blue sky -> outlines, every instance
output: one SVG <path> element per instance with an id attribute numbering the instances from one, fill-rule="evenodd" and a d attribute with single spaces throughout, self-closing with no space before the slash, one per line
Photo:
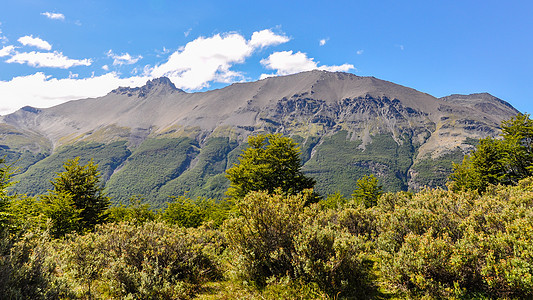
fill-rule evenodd
<path id="1" fill-rule="evenodd" d="M 0 5 L 0 114 L 6 114 L 24 106 L 49 107 L 72 99 L 101 96 L 119 86 L 139 86 L 152 77 L 167 76 L 179 87 L 191 92 L 224 87 L 233 82 L 252 81 L 269 76 L 282 75 L 317 68 L 334 71 L 346 71 L 362 76 L 371 76 L 401 84 L 438 97 L 456 93 L 488 92 L 510 103 L 522 112 L 533 112 L 533 1 L 525 1 L 216 1 L 173 1 L 169 0 L 127 1 L 81 0 L 71 1 L 49 0 L 2 1 Z"/>

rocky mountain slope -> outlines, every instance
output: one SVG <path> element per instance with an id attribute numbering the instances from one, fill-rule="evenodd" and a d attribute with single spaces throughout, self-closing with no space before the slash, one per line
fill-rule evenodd
<path id="1" fill-rule="evenodd" d="M 5 155 L 20 168 L 18 189 L 22 192 L 41 193 L 50 187 L 48 180 L 59 171 L 64 160 L 78 156 L 85 160 L 92 158 L 99 164 L 109 193 L 117 200 L 124 200 L 135 195 L 141 195 L 156 205 L 167 201 L 169 195 L 180 195 L 189 190 L 191 196 L 198 195 L 221 197 L 228 183 L 222 173 L 236 161 L 248 134 L 278 132 L 293 137 L 301 146 L 305 172 L 317 179 L 317 190 L 323 193 L 340 192 L 350 194 L 357 178 L 365 174 L 376 174 L 388 190 L 418 189 L 423 186 L 442 186 L 451 169 L 451 161 L 460 161 L 480 138 L 499 135 L 499 123 L 519 112 L 506 102 L 487 94 L 453 95 L 439 99 L 416 90 L 371 77 L 360 77 L 352 74 L 311 71 L 293 75 L 269 78 L 254 82 L 233 84 L 222 89 L 198 93 L 187 93 L 178 89 L 166 78 L 153 79 L 141 88 L 121 87 L 100 98 L 77 100 L 46 109 L 26 107 L 12 114 L 0 117 L 0 155 Z"/>

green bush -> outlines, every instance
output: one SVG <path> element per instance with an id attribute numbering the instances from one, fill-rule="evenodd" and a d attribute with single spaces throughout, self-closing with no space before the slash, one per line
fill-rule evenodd
<path id="1" fill-rule="evenodd" d="M 57 272 L 57 262 L 55 258 L 55 249 L 48 234 L 44 232 L 32 233 L 34 232 L 21 232 L 17 235 L 9 234 L 6 230 L 0 234 L 0 292 L 2 299 L 55 299 L 69 297 L 71 294 L 65 281 L 61 278 Z"/>
<path id="2" fill-rule="evenodd" d="M 65 242 L 61 251 L 63 255 L 62 271 L 72 284 L 72 288 L 80 297 L 150 299 L 171 299 L 188 297 L 194 293 L 198 286 L 205 282 L 219 278 L 220 273 L 213 256 L 215 249 L 224 249 L 224 244 L 220 235 L 208 229 L 188 230 L 152 222 L 138 227 L 127 223 L 99 225 L 95 232 L 84 235 L 73 236 L 71 241 Z"/>
<path id="3" fill-rule="evenodd" d="M 372 286 L 370 273 L 373 263 L 368 257 L 363 238 L 356 236 L 331 224 L 327 226 L 312 224 L 304 227 L 294 240 L 295 252 L 293 256 L 295 267 L 295 277 L 303 279 L 303 282 L 315 283 L 324 291 L 333 296 L 354 297 L 362 299 L 369 298 L 374 292 Z"/>
<path id="4" fill-rule="evenodd" d="M 107 213 L 108 216 L 107 221 L 111 223 L 129 222 L 137 225 L 141 225 L 147 222 L 156 220 L 158 216 L 157 213 L 150 208 L 150 204 L 146 203 L 142 204 L 144 199 L 136 197 L 131 197 L 127 206 L 121 203 L 119 205 L 108 208 Z"/>
<path id="5" fill-rule="evenodd" d="M 393 200 L 389 197 L 386 202 L 386 209 L 378 213 L 379 219 L 377 245 L 378 265 L 383 286 L 392 291 L 400 292 L 415 297 L 447 298 L 451 297 L 524 298 L 533 298 L 533 277 L 531 272 L 533 265 L 533 188 L 532 179 L 521 182 L 518 187 L 488 187 L 482 197 L 475 191 L 458 193 L 439 190 L 427 190 L 415 195 L 411 199 L 398 198 L 400 203 L 392 204 Z"/>
<path id="6" fill-rule="evenodd" d="M 218 228 L 228 216 L 233 205 L 231 201 L 225 200 L 217 202 L 213 199 L 207 199 L 202 197 L 198 197 L 195 199 L 188 198 L 184 196 L 174 197 L 173 202 L 168 203 L 166 209 L 162 212 L 161 217 L 165 222 L 183 227 L 197 227 L 203 224 L 209 223 L 213 226 Z"/>
<path id="7" fill-rule="evenodd" d="M 301 230 L 303 221 L 304 204 L 311 193 L 284 196 L 279 189 L 277 193 L 270 195 L 266 192 L 251 192 L 243 199 L 236 203 L 240 214 L 238 218 L 230 219 L 224 224 L 223 229 L 229 245 L 234 253 L 235 267 L 239 272 L 243 279 L 253 282 L 261 287 L 265 286 L 267 281 L 271 277 L 282 277 L 286 275 L 293 277 L 294 271 L 292 260 L 292 256 L 295 251 L 293 239 Z"/>
<path id="8" fill-rule="evenodd" d="M 223 229 L 230 247 L 233 267 L 241 279 L 253 283 L 262 289 L 273 283 L 289 279 L 308 284 L 315 284 L 321 290 L 331 295 L 338 295 L 364 297 L 374 292 L 369 279 L 371 271 L 372 263 L 368 258 L 364 238 L 352 234 L 336 225 L 327 223 L 328 216 L 322 216 L 318 204 L 307 207 L 308 197 L 312 197 L 312 192 L 295 195 L 285 195 L 279 190 L 272 195 L 265 192 L 251 192 L 242 200 L 237 202 L 240 216 L 225 222 Z"/>

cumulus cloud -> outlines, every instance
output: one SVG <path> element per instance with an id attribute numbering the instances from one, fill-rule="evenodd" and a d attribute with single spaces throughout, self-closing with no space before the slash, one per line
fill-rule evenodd
<path id="1" fill-rule="evenodd" d="M 290 39 L 286 36 L 276 34 L 269 29 L 266 29 L 261 31 L 255 32 L 252 35 L 249 45 L 255 48 L 260 48 L 282 44 L 288 42 Z"/>
<path id="2" fill-rule="evenodd" d="M 22 45 L 27 46 L 31 46 L 39 48 L 45 50 L 51 50 L 52 48 L 51 44 L 39 38 L 35 38 L 31 35 L 29 36 L 24 36 L 19 38 L 18 40 Z"/>
<path id="3" fill-rule="evenodd" d="M 2 98 L 0 105 L 0 114 L 4 115 L 27 105 L 38 107 L 50 107 L 70 100 L 102 96 L 119 86 L 127 86 L 134 87 L 144 85 L 146 81 L 155 77 L 167 76 L 180 88 L 192 90 L 208 87 L 211 82 L 230 82 L 243 79 L 244 75 L 231 69 L 236 64 L 242 63 L 256 51 L 268 46 L 282 44 L 290 39 L 282 35 L 275 34 L 269 30 L 255 32 L 249 40 L 237 33 L 218 34 L 210 37 L 201 37 L 188 43 L 171 54 L 165 62 L 154 67 L 146 66 L 142 69 L 138 68 L 133 70 L 140 74 L 125 78 L 121 78 L 117 73 L 111 72 L 104 75 L 87 78 L 80 78 L 75 74 L 70 74 L 69 78 L 60 79 L 54 78 L 42 72 L 27 76 L 20 76 L 7 81 L 0 81 L 0 94 Z M 60 52 L 50 52 L 42 53 L 38 52 L 20 53 L 11 47 L 3 49 L 10 57 L 6 62 L 25 64 L 37 67 L 46 67 L 67 68 L 79 65 L 92 65 L 92 60 L 88 59 L 77 60 L 66 57 Z M 113 54 L 118 61 L 129 62 L 137 58 L 126 53 L 119 55 Z M 110 69 L 108 64 L 101 67 L 106 71 Z"/>
<path id="4" fill-rule="evenodd" d="M 67 69 L 71 67 L 78 66 L 88 66 L 92 64 L 92 60 L 88 59 L 83 59 L 79 60 L 75 59 L 71 59 L 65 56 L 60 52 L 55 51 L 53 52 L 37 52 L 33 51 L 31 52 L 17 53 L 5 62 L 9 63 L 13 63 L 26 64 L 30 66 L 37 67 L 46 67 Z"/>
<path id="5" fill-rule="evenodd" d="M 322 46 L 324 46 L 327 42 L 329 39 L 330 38 L 326 39 L 322 39 L 319 41 L 319 45 Z"/>
<path id="6" fill-rule="evenodd" d="M 139 61 L 143 57 L 140 55 L 136 56 L 132 56 L 128 53 L 123 54 L 119 55 L 115 54 L 112 50 L 108 50 L 107 56 L 113 59 L 113 65 L 128 65 L 133 64 Z"/>
<path id="7" fill-rule="evenodd" d="M 0 95 L 2 95 L 2 100 L 0 103 L 0 115 L 4 115 L 13 112 L 22 107 L 27 105 L 42 108 L 49 107 L 63 103 L 70 100 L 103 96 L 119 86 L 126 86 L 135 87 L 144 85 L 149 78 L 143 77 L 120 78 L 116 73 L 108 73 L 100 76 L 81 79 L 76 78 L 75 74 L 70 78 L 60 79 L 56 79 L 46 75 L 42 71 L 32 75 L 16 77 L 8 81 L 0 81 Z"/>
<path id="8" fill-rule="evenodd" d="M 356 68 L 350 64 L 346 64 L 335 66 L 325 66 L 327 65 L 318 66 L 318 62 L 314 62 L 314 58 L 309 58 L 306 53 L 299 52 L 293 53 L 293 51 L 282 51 L 280 52 L 275 52 L 265 59 L 261 59 L 261 64 L 268 69 L 275 70 L 277 74 L 265 74 L 261 75 L 261 79 L 271 76 L 278 75 L 287 75 L 305 71 L 309 71 L 315 69 L 336 72 L 341 71 L 345 72 Z"/>
<path id="9" fill-rule="evenodd" d="M 176 86 L 184 89 L 195 90 L 204 88 L 209 86 L 211 81 L 227 83 L 244 78 L 242 74 L 238 72 L 230 70 L 233 65 L 242 63 L 258 49 L 287 42 L 289 39 L 282 35 L 278 35 L 267 29 L 258 32 L 254 32 L 250 40 L 246 40 L 243 36 L 237 33 L 219 34 L 206 38 L 201 36 L 195 40 L 188 43 L 183 47 L 171 54 L 167 62 L 154 67 L 151 72 L 151 76 L 156 77 L 166 76 L 170 78 Z"/>
<path id="10" fill-rule="evenodd" d="M 1 49 L 0 50 L 0 57 L 3 57 L 11 55 L 14 52 L 15 48 L 15 47 L 11 45 L 9 46 L 5 46 Z"/>
<path id="11" fill-rule="evenodd" d="M 65 16 L 63 14 L 59 13 L 44 12 L 40 14 L 50 19 L 57 20 L 65 20 Z"/>

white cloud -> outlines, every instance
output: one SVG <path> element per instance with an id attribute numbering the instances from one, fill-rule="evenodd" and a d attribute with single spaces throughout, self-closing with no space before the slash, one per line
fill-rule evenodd
<path id="1" fill-rule="evenodd" d="M 0 57 L 3 57 L 11 55 L 14 52 L 15 48 L 15 47 L 11 45 L 9 46 L 5 46 L 1 49 L 0 50 Z"/>
<path id="2" fill-rule="evenodd" d="M 327 42 L 329 39 L 322 39 L 319 41 L 319 45 L 321 46 L 324 46 Z"/>
<path id="3" fill-rule="evenodd" d="M 364 50 L 360 49 L 362 50 L 359 50 L 355 53 L 358 55 L 362 55 L 364 52 Z"/>
<path id="4" fill-rule="evenodd" d="M 132 56 L 128 53 L 118 55 L 112 52 L 112 50 L 108 50 L 107 56 L 113 59 L 113 65 L 128 65 L 136 63 L 138 61 L 143 58 L 141 55 L 136 56 Z"/>
<path id="5" fill-rule="evenodd" d="M 314 58 L 309 58 L 306 53 L 299 52 L 295 53 L 292 51 L 282 51 L 280 52 L 275 52 L 265 59 L 261 59 L 261 63 L 266 69 L 276 70 L 276 75 L 287 75 L 305 71 L 308 71 L 316 69 L 335 72 L 340 71 L 345 72 L 356 68 L 352 64 L 346 64 L 335 66 L 325 66 L 327 65 L 318 66 L 318 63 L 314 61 Z M 275 75 L 273 74 L 261 74 L 261 79 Z"/>
<path id="6" fill-rule="evenodd" d="M 126 86 L 135 87 L 144 85 L 149 78 L 141 77 L 119 78 L 116 73 L 110 73 L 100 76 L 81 79 L 76 78 L 74 73 L 71 78 L 59 79 L 52 78 L 41 72 L 32 75 L 16 77 L 8 81 L 0 81 L 0 95 L 2 95 L 2 100 L 0 103 L 0 115 L 4 115 L 13 112 L 22 107 L 27 105 L 41 108 L 49 107 L 63 103 L 70 100 L 103 96 L 119 86 Z"/>
<path id="7" fill-rule="evenodd" d="M 52 48 L 51 44 L 39 38 L 34 38 L 34 37 L 30 35 L 31 36 L 24 36 L 19 38 L 18 40 L 22 45 L 27 46 L 31 46 L 50 51 Z"/>
<path id="8" fill-rule="evenodd" d="M 43 12 L 45 13 L 41 13 L 41 15 L 45 16 L 50 19 L 57 20 L 65 20 L 65 16 L 63 14 L 59 13 Z"/>
<path id="9" fill-rule="evenodd" d="M 264 47 L 277 45 L 288 42 L 290 39 L 286 36 L 274 34 L 270 29 L 265 29 L 265 30 L 254 32 L 249 43 L 251 47 L 258 48 L 264 48 Z"/>
<path id="10" fill-rule="evenodd" d="M 43 67 L 60 68 L 67 69 L 71 67 L 78 66 L 88 66 L 92 64 L 92 60 L 88 59 L 83 59 L 79 60 L 75 59 L 71 59 L 65 56 L 60 52 L 55 51 L 53 52 L 37 52 L 33 51 L 31 52 L 17 53 L 5 62 L 12 63 L 27 64 L 34 67 Z"/>
<path id="11" fill-rule="evenodd" d="M 187 37 L 188 37 L 192 30 L 192 28 L 189 28 L 188 30 L 184 32 L 184 36 Z"/>
<path id="12" fill-rule="evenodd" d="M 293 51 L 284 51 L 280 52 L 275 52 L 265 59 L 261 59 L 261 64 L 265 66 L 268 69 L 277 70 L 278 75 L 285 75 L 290 74 L 317 69 L 318 67 L 316 63 L 313 58 L 308 58 L 306 54 L 301 52 L 293 53 Z"/>
<path id="13" fill-rule="evenodd" d="M 5 37 L 2 33 L 1 27 L 0 29 L 0 42 L 5 43 L 8 41 L 7 37 Z M 0 27 L 2 25 L 1 21 L 0 23 Z"/>
<path id="14" fill-rule="evenodd" d="M 281 44 L 289 40 L 287 37 L 275 34 L 270 30 L 263 30 L 258 32 L 254 32 L 251 39 L 248 41 L 241 35 L 237 33 L 218 34 L 208 38 L 200 37 L 195 40 L 188 43 L 169 56 L 168 61 L 160 65 L 154 67 L 151 72 L 151 76 L 155 77 L 168 76 L 178 88 L 193 90 L 201 89 L 209 86 L 211 81 L 228 83 L 243 78 L 241 73 L 229 69 L 235 64 L 243 63 L 247 57 L 251 56 L 254 51 L 268 46 Z"/>
<path id="15" fill-rule="evenodd" d="M 107 65 L 103 65 L 102 68 L 103 70 L 108 71 L 109 70 L 109 66 Z"/>
<path id="16" fill-rule="evenodd" d="M 286 36 L 273 34 L 269 30 L 256 33 L 248 40 L 238 33 L 219 34 L 209 37 L 201 37 L 187 44 L 171 54 L 165 63 L 152 67 L 148 65 L 143 69 L 137 68 L 134 70 L 142 75 L 120 78 L 117 73 L 111 72 L 101 76 L 93 76 L 89 78 L 80 78 L 75 74 L 70 74 L 70 78 L 56 79 L 42 72 L 27 76 L 20 76 L 7 81 L 0 81 L 0 94 L 3 98 L 0 102 L 0 114 L 4 115 L 27 105 L 43 108 L 57 105 L 70 100 L 102 96 L 119 86 L 127 86 L 134 87 L 143 85 L 151 78 L 163 76 L 168 76 L 178 87 L 191 90 L 208 87 L 211 82 L 230 82 L 245 78 L 242 74 L 231 69 L 235 64 L 242 63 L 256 51 L 265 47 L 282 43 L 289 40 Z M 77 65 L 91 65 L 93 60 L 87 59 L 80 60 L 70 59 L 59 52 L 38 53 L 40 52 L 17 53 L 15 48 L 8 48 L 4 50 L 12 55 L 7 62 L 14 63 L 22 63 L 38 67 L 48 67 L 67 68 Z M 129 59 L 123 54 L 116 57 L 122 57 L 122 61 L 130 61 L 135 58 L 130 55 Z M 104 65 L 101 69 L 108 70 L 110 65 Z"/>

